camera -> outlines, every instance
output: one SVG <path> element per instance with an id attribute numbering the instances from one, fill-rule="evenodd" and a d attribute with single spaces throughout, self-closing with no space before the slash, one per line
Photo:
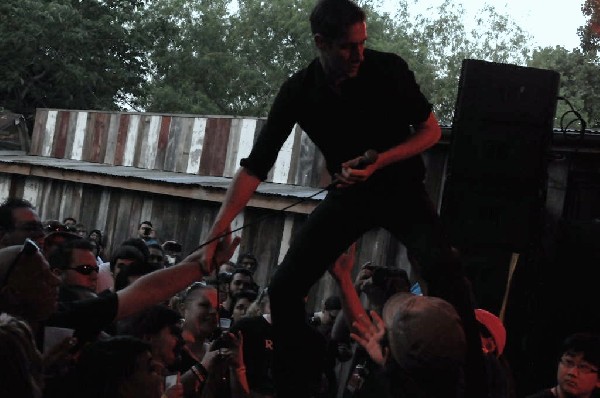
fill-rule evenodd
<path id="1" fill-rule="evenodd" d="M 144 233 L 145 236 L 149 236 L 152 230 L 152 228 L 150 227 L 142 227 L 142 229 Z"/>
<path id="2" fill-rule="evenodd" d="M 233 346 L 233 342 L 232 338 L 228 332 L 226 331 L 221 331 L 221 334 L 212 342 L 211 346 L 211 350 L 223 349 L 230 348 Z"/>
<path id="3" fill-rule="evenodd" d="M 219 272 L 217 276 L 218 283 L 229 283 L 232 279 L 233 273 L 229 272 Z"/>

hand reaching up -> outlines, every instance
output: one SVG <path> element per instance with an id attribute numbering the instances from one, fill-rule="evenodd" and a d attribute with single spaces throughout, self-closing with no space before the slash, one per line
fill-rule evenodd
<path id="1" fill-rule="evenodd" d="M 374 362 L 383 367 L 387 358 L 388 352 L 387 348 L 382 348 L 381 341 L 385 334 L 385 326 L 381 317 L 374 311 L 370 311 L 370 313 L 372 320 L 365 316 L 360 315 L 358 319 L 351 324 L 355 328 L 356 332 L 350 334 L 351 338 L 359 343 L 367 352 Z"/>

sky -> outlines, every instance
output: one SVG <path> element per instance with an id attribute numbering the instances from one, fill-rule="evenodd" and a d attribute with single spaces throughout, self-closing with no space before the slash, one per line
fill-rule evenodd
<path id="1" fill-rule="evenodd" d="M 577 35 L 577 29 L 584 24 L 585 19 L 580 9 L 585 0 L 457 0 L 453 0 L 457 3 L 462 3 L 466 11 L 464 23 L 468 29 L 468 20 L 474 20 L 474 16 L 486 3 L 494 6 L 498 13 L 512 17 L 517 24 L 532 37 L 531 42 L 535 46 L 543 47 L 560 45 L 569 50 L 579 46 L 579 39 Z M 443 0 L 407 0 L 412 13 L 425 14 L 428 7 L 435 7 L 443 2 Z M 393 10 L 396 0 L 384 0 L 384 10 Z"/>

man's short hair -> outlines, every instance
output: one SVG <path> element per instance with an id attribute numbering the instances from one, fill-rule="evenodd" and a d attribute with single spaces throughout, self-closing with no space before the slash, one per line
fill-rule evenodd
<path id="1" fill-rule="evenodd" d="M 589 332 L 579 332 L 570 335 L 564 340 L 560 354 L 561 356 L 565 354 L 573 355 L 582 354 L 583 359 L 596 367 L 600 367 L 600 335 Z"/>
<path id="2" fill-rule="evenodd" d="M 311 13 L 310 18 L 311 30 L 313 35 L 318 34 L 322 35 L 325 39 L 334 40 L 342 37 L 346 34 L 348 27 L 356 23 L 366 21 L 366 15 L 364 10 L 351 0 L 319 0 L 314 7 Z"/>
<path id="3" fill-rule="evenodd" d="M 34 206 L 28 201 L 24 199 L 20 198 L 7 198 L 0 206 L 0 231 L 12 231 L 15 227 L 13 214 L 13 210 L 20 208 L 28 208 L 34 210 Z"/>
<path id="4" fill-rule="evenodd" d="M 179 324 L 181 320 L 181 315 L 172 309 L 160 304 L 150 307 L 129 317 L 118 322 L 117 333 L 123 335 L 131 335 L 135 337 L 142 338 L 147 335 L 157 335 L 165 326 L 173 326 Z"/>
<path id="5" fill-rule="evenodd" d="M 332 296 L 330 296 L 325 300 L 324 305 L 324 310 L 330 310 L 328 311 L 335 310 L 340 310 L 342 309 L 342 305 L 340 297 L 336 295 Z"/>
<path id="6" fill-rule="evenodd" d="M 144 240 L 140 238 L 129 238 L 122 242 L 120 246 L 131 246 L 135 247 L 141 252 L 144 257 L 144 261 L 148 260 L 150 254 L 147 243 Z"/>
<path id="7" fill-rule="evenodd" d="M 110 259 L 110 268 L 111 272 L 114 272 L 117 260 L 121 259 L 134 260 L 134 263 L 144 263 L 145 259 L 143 254 L 136 246 L 128 245 L 121 245 L 114 251 Z"/>
<path id="8" fill-rule="evenodd" d="M 139 223 L 138 228 L 138 229 L 141 228 L 142 225 L 145 224 L 151 226 L 149 227 L 153 227 L 152 223 L 149 221 L 143 221 Z"/>
<path id="9" fill-rule="evenodd" d="M 95 248 L 88 240 L 78 237 L 78 239 L 70 240 L 58 245 L 49 255 L 48 262 L 51 269 L 63 269 L 69 267 L 72 260 L 72 254 L 75 249 L 87 250 L 95 254 Z"/>

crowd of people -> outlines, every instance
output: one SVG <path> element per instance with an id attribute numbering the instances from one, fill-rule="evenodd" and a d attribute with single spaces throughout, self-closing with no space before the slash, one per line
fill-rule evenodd
<path id="1" fill-rule="evenodd" d="M 152 262 L 150 247 L 157 244 L 134 236 L 115 248 L 106 269 L 113 283 L 100 287 L 98 255 L 93 239 L 62 231 L 41 222 L 33 206 L 23 199 L 11 198 L 0 205 L 0 359 L 4 372 L 0 372 L 0 388 L 10 396 L 27 397 L 236 397 L 279 398 L 274 377 L 274 349 L 269 288 L 257 284 L 252 277 L 260 265 L 254 255 L 243 252 L 234 263 L 230 259 L 239 240 L 226 239 L 217 249 L 220 267 L 210 271 L 200 249 L 174 264 Z M 383 397 L 465 397 L 464 380 L 466 342 L 461 320 L 453 306 L 441 298 L 411 293 L 414 287 L 404 269 L 364 263 L 353 278 L 355 251 L 354 244 L 328 268 L 338 287 L 338 294 L 326 298 L 317 312 L 305 311 L 306 324 L 312 329 L 309 347 L 317 361 L 303 373 L 313 398 Z M 558 385 L 540 390 L 534 397 L 596 397 L 600 389 L 600 336 L 587 332 L 568 337 L 558 359 Z M 484 309 L 475 310 L 480 327 L 481 349 L 485 357 L 490 397 L 516 397 L 510 368 L 502 356 L 506 343 L 506 331 L 498 317 Z"/>
<path id="2" fill-rule="evenodd" d="M 184 257 L 176 241 L 160 242 L 150 221 L 139 222 L 137 235 L 121 243 L 106 256 L 100 230 L 88 231 L 73 218 L 42 223 L 32 204 L 20 198 L 8 198 L 0 207 L 0 364 L 0 391 L 10 397 L 174 398 L 178 397 L 327 398 L 378 397 L 387 398 L 514 398 L 514 386 L 504 351 L 507 333 L 500 319 L 491 312 L 476 308 L 470 283 L 424 186 L 425 164 L 420 154 L 440 141 L 441 131 L 435 116 L 406 62 L 400 56 L 367 48 L 366 12 L 351 0 L 318 0 L 309 18 L 318 57 L 284 82 L 248 157 L 242 159 L 208 234 L 207 244 Z M 253 277 L 260 264 L 250 252 L 230 261 L 241 239 L 231 237 L 231 225 L 275 163 L 279 151 L 295 124 L 299 124 L 324 155 L 329 174 L 334 177 L 327 194 L 292 238 L 289 249 L 266 286 L 259 286 Z M 557 384 L 532 397 L 589 398 L 599 395 L 599 335 L 583 332 L 567 339 L 558 362 Z M 412 265 L 419 275 L 419 290 L 403 270 L 384 264 L 363 264 L 354 277 L 356 242 L 368 229 L 383 227 L 405 245 Z M 307 312 L 306 303 L 310 288 L 328 271 L 336 282 L 338 295 L 326 298 L 318 312 Z"/>

